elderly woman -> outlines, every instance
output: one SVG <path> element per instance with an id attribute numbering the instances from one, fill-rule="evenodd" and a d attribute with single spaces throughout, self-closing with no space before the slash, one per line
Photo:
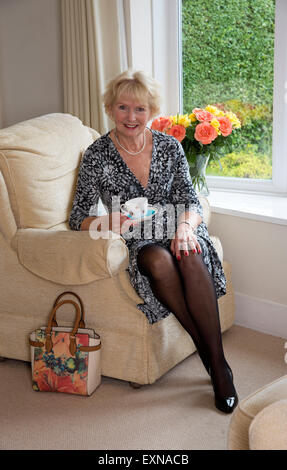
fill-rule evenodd
<path id="1" fill-rule="evenodd" d="M 129 254 L 129 274 L 132 285 L 145 303 L 137 305 L 151 324 L 158 321 L 172 312 L 194 341 L 201 359 L 210 376 L 214 391 L 216 408 L 227 413 L 231 413 L 239 401 L 233 383 L 233 375 L 224 355 L 221 333 L 217 299 L 226 293 L 226 281 L 221 263 L 209 236 L 200 204 L 190 178 L 188 164 L 181 144 L 173 137 L 148 128 L 147 123 L 159 113 L 160 96 L 158 83 L 142 72 L 125 71 L 108 84 L 104 98 L 105 110 L 114 123 L 114 128 L 90 145 L 83 156 L 80 166 L 76 192 L 69 221 L 71 228 L 75 230 L 88 230 L 95 222 L 98 230 L 102 227 L 125 236 Z M 132 219 L 120 212 L 120 204 L 137 197 L 145 197 L 156 211 L 147 228 L 145 220 L 135 225 Z M 100 198 L 108 210 L 108 214 L 97 217 L 94 211 Z M 169 226 L 175 226 L 171 236 Z M 117 207 L 113 202 L 116 197 L 119 203 Z M 160 223 L 162 230 L 160 234 L 158 229 Z M 175 225 L 169 224 L 171 218 Z M 174 211 L 167 210 L 174 206 Z"/>

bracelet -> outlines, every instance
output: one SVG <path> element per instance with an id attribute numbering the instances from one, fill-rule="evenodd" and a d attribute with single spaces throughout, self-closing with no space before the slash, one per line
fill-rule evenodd
<path id="1" fill-rule="evenodd" d="M 190 222 L 186 221 L 183 221 L 178 224 L 179 225 L 184 223 L 187 224 L 191 227 L 194 232 L 196 232 L 196 227 L 193 226 Z"/>

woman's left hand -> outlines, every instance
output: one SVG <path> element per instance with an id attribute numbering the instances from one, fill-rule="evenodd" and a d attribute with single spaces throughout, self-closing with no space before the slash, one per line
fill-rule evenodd
<path id="1" fill-rule="evenodd" d="M 170 248 L 173 255 L 179 260 L 181 259 L 181 249 L 185 256 L 189 256 L 189 249 L 194 253 L 201 253 L 202 251 L 200 245 L 198 241 L 195 233 L 191 227 L 187 224 L 181 223 L 183 224 L 179 224 L 176 232 L 171 242 Z"/>

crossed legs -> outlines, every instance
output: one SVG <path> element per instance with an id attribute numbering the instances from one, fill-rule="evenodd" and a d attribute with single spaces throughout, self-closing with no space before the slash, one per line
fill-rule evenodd
<path id="1" fill-rule="evenodd" d="M 186 257 L 181 251 L 181 260 L 177 261 L 167 249 L 159 245 L 147 245 L 139 251 L 137 260 L 140 272 L 149 278 L 150 285 L 155 297 L 173 313 L 192 338 L 205 368 L 210 371 L 215 391 L 221 396 L 229 397 L 236 395 L 231 375 L 224 356 L 220 325 L 218 306 L 214 282 L 204 262 L 201 254 L 190 254 Z"/>

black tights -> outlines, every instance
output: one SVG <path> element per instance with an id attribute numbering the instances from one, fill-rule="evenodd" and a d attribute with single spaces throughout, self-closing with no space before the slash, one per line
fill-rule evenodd
<path id="1" fill-rule="evenodd" d="M 185 256 L 181 250 L 181 260 L 176 260 L 169 250 L 159 245 L 147 245 L 139 251 L 137 259 L 140 272 L 149 278 L 151 288 L 156 298 L 173 313 L 184 328 L 191 336 L 201 359 L 206 369 L 211 371 L 214 384 L 219 393 L 226 395 L 234 393 L 233 383 L 228 369 L 223 350 L 218 307 L 215 287 L 213 279 L 203 261 L 201 254 L 189 252 L 189 256 Z"/>

